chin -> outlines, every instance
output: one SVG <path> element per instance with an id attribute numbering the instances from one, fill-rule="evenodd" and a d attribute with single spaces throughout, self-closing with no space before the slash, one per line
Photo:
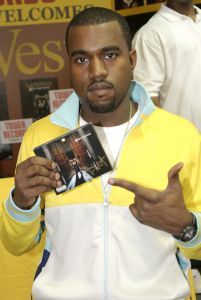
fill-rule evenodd
<path id="1" fill-rule="evenodd" d="M 98 103 L 100 104 L 89 103 L 89 106 L 92 112 L 99 113 L 106 113 L 111 112 L 113 111 L 115 107 L 115 103 L 113 102 L 109 102 L 111 103 Z"/>

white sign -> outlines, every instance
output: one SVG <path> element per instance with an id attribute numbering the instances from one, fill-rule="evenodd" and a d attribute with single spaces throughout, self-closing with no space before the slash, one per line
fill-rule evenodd
<path id="1" fill-rule="evenodd" d="M 72 94 L 73 90 L 74 89 L 60 89 L 56 90 L 49 90 L 49 96 L 50 112 L 52 113 L 59 108 L 68 97 Z"/>
<path id="2" fill-rule="evenodd" d="M 8 120 L 0 121 L 0 140 L 1 144 L 6 144 L 21 143 L 23 136 L 25 132 L 30 125 L 33 121 L 31 118 L 28 118 L 24 119 Z"/>

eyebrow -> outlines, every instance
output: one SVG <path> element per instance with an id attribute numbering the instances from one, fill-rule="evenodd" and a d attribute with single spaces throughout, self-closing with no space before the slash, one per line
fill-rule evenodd
<path id="1" fill-rule="evenodd" d="M 82 49 L 76 49 L 78 50 L 73 50 L 71 54 L 69 55 L 72 57 L 76 55 L 86 55 L 87 53 L 88 52 Z"/>
<path id="2" fill-rule="evenodd" d="M 106 47 L 102 47 L 104 48 L 100 49 L 101 52 L 116 51 L 121 51 L 119 47 L 117 46 L 108 46 Z M 72 57 L 76 55 L 86 55 L 88 52 L 86 50 L 82 49 L 78 49 L 76 50 L 77 49 L 73 50 L 71 54 L 69 55 Z"/>
<path id="3" fill-rule="evenodd" d="M 101 50 L 104 52 L 113 51 L 121 51 L 119 47 L 117 46 L 107 46 L 109 47 L 105 47 Z"/>

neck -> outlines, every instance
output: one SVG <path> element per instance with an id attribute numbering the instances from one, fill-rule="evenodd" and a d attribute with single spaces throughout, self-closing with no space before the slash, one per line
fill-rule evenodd
<path id="1" fill-rule="evenodd" d="M 185 15 L 189 17 L 194 21 L 195 21 L 195 19 L 196 13 L 192 2 L 182 3 L 175 2 L 174 0 L 170 0 L 168 1 L 167 2 L 167 6 L 173 10 L 181 14 Z"/>
<path id="2" fill-rule="evenodd" d="M 110 127 L 120 125 L 129 121 L 130 120 L 137 110 L 137 104 L 133 103 L 133 102 L 128 100 L 126 104 L 127 105 L 120 106 L 115 109 L 116 110 L 111 112 L 105 113 L 96 113 L 92 112 L 89 108 L 84 105 L 81 106 L 80 114 L 85 121 L 88 122 L 92 122 L 92 124 L 97 126 L 104 127 Z"/>

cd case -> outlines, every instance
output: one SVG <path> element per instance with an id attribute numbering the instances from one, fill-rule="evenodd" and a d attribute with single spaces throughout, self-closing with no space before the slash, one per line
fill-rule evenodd
<path id="1" fill-rule="evenodd" d="M 88 122 L 88 124 L 82 126 L 48 142 L 41 145 L 33 149 L 34 153 L 38 156 L 47 158 L 55 162 L 57 166 L 57 169 L 61 176 L 60 179 L 62 182 L 62 186 L 55 189 L 56 195 L 72 189 L 99 176 L 112 170 L 111 164 L 104 150 L 92 124 Z"/>

